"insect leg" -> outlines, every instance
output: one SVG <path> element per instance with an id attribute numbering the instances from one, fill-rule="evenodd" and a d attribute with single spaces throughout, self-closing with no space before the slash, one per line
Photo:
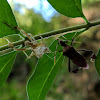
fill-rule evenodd
<path id="1" fill-rule="evenodd" d="M 34 42 L 37 44 L 37 42 L 33 35 L 30 33 L 28 33 Z M 40 37 L 42 41 L 40 42 L 43 43 L 43 37 L 39 34 Z"/>
<path id="2" fill-rule="evenodd" d="M 3 39 L 6 39 L 9 45 L 9 47 L 13 48 L 15 51 L 23 51 L 26 56 L 27 56 L 27 53 L 26 55 L 25 50 L 28 50 L 28 48 L 24 48 L 20 49 L 21 48 L 15 48 L 14 46 L 7 38 L 3 37 Z"/>
<path id="3" fill-rule="evenodd" d="M 76 51 L 87 51 L 85 52 L 95 53 L 91 50 L 84 49 L 80 49 Z"/>
<path id="4" fill-rule="evenodd" d="M 64 50 L 57 51 L 57 48 L 59 43 L 58 42 L 56 48 L 55 52 L 54 63 L 55 65 L 56 57 L 56 52 L 62 52 Z"/>
<path id="5" fill-rule="evenodd" d="M 10 48 L 11 48 L 15 47 L 13 45 L 7 38 L 3 37 L 4 40 L 5 38 L 8 43 Z"/>
<path id="6" fill-rule="evenodd" d="M 30 36 L 32 40 L 32 43 L 34 41 L 36 45 L 37 43 L 37 42 L 33 35 L 30 33 L 27 34 L 30 35 Z"/>
<path id="7" fill-rule="evenodd" d="M 81 49 L 76 51 L 83 51 L 91 53 L 91 58 L 90 56 L 91 60 L 89 60 L 93 62 L 95 58 L 96 60 L 96 56 L 95 53 L 91 50 Z"/>
<path id="8" fill-rule="evenodd" d="M 5 24 L 9 27 L 13 29 L 21 31 L 23 36 L 25 36 L 23 35 L 27 36 L 30 41 L 32 41 L 32 40 L 26 32 L 20 28 L 21 27 L 15 26 L 16 27 L 11 26 L 5 22 L 2 22 Z"/>
<path id="9" fill-rule="evenodd" d="M 27 59 L 30 59 L 34 54 L 32 51 L 31 54 L 28 56 L 27 54 Z"/>
<path id="10" fill-rule="evenodd" d="M 66 37 L 62 36 L 65 40 L 66 38 L 66 42 L 69 41 L 67 42 L 71 42 L 69 39 L 68 41 Z M 82 42 L 74 41 L 72 42 L 76 43 L 80 43 Z"/>
<path id="11" fill-rule="evenodd" d="M 24 50 L 23 52 L 26 56 L 28 58 L 29 57 Z"/>
<path id="12" fill-rule="evenodd" d="M 47 55 L 50 59 L 54 59 L 54 54 L 53 57 L 51 57 L 45 53 L 45 55 Z"/>
<path id="13" fill-rule="evenodd" d="M 22 32 L 22 36 L 23 35 L 27 36 L 30 41 L 32 42 L 33 41 L 27 33 L 19 27 L 17 26 L 18 27 L 13 27 L 16 29 Z"/>
<path id="14" fill-rule="evenodd" d="M 62 37 L 66 40 L 68 39 L 66 37 L 62 35 L 61 37 Z"/>
<path id="15" fill-rule="evenodd" d="M 39 35 L 41 39 L 41 43 L 43 43 L 43 38 L 40 34 L 39 32 Z"/>
<path id="16" fill-rule="evenodd" d="M 74 40 L 77 33 L 77 31 L 72 38 L 71 45 L 72 46 Z"/>

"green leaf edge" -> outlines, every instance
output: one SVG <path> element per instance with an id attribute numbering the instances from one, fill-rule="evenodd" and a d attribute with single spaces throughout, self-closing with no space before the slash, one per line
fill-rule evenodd
<path id="1" fill-rule="evenodd" d="M 98 62 L 98 58 L 100 63 L 100 49 L 99 48 L 95 61 L 95 65 L 96 71 L 99 77 L 100 77 L 100 68 L 98 66 L 100 66 L 100 64 L 98 65 L 97 64 Z M 99 69 L 98 70 L 98 68 L 99 68 Z"/>
<path id="2" fill-rule="evenodd" d="M 55 64 L 54 66 L 53 64 L 53 66 L 48 74 L 48 75 L 45 81 L 44 82 L 44 83 L 40 91 L 40 93 L 37 100 L 39 100 L 39 99 L 41 95 L 42 90 L 44 86 L 50 75 L 52 71 L 56 65 L 62 55 L 61 53 L 57 60 Z M 51 84 L 52 84 L 52 83 L 51 82 Z"/>
<path id="3" fill-rule="evenodd" d="M 0 71 L 1 74 L 2 71 L 9 62 L 15 55 L 14 53 L 13 55 L 7 62 L 4 66 Z M 7 54 L 3 55 L 4 56 Z"/>
<path id="4" fill-rule="evenodd" d="M 15 53 L 13 55 L 9 60 L 4 66 L 6 66 L 13 57 L 15 56 L 15 58 L 12 64 L 13 65 L 16 58 L 17 52 L 13 51 L 11 52 L 0 56 L 0 57 L 5 56 L 8 54 L 13 53 Z M 3 67 L 1 71 L 0 69 L 0 73 L 2 73 L 2 72 L 5 67 Z M 3 84 L 0 85 L 1 88 L 3 85 L 6 81 L 6 79 L 3 83 Z M 9 73 L 10 73 L 10 72 L 9 71 Z M 8 74 L 8 76 L 9 76 L 9 75 Z"/>

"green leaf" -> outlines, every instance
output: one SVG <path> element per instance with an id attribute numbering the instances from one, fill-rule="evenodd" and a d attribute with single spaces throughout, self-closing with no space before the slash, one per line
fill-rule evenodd
<path id="1" fill-rule="evenodd" d="M 0 0 L 0 37 L 3 37 L 9 35 L 16 34 L 19 32 L 12 29 L 8 26 L 5 24 L 3 23 L 6 23 L 12 26 L 17 26 L 17 24 L 15 18 L 13 14 L 10 6 L 7 1 L 8 0 Z"/>
<path id="2" fill-rule="evenodd" d="M 0 88 L 2 86 L 7 79 L 9 75 L 9 73 L 10 73 L 15 59 L 17 51 L 16 53 L 15 51 L 1 56 L 0 57 Z"/>
<path id="3" fill-rule="evenodd" d="M 37 66 L 35 71 L 29 81 L 28 80 L 27 90 L 29 98 L 29 100 L 34 100 L 32 99 L 37 100 L 45 100 L 45 97 L 48 91 L 51 86 L 54 79 L 55 78 L 59 68 L 61 65 L 63 59 L 63 55 L 62 57 L 59 56 L 58 64 L 57 62 L 54 66 L 53 62 L 53 59 L 51 59 L 45 55 L 41 58 L 40 58 Z"/>
<path id="4" fill-rule="evenodd" d="M 83 17 L 84 16 L 82 11 L 81 0 L 48 0 L 48 1 L 54 8 L 55 9 L 60 13 L 68 17 L 74 17 L 72 18 L 79 17 Z"/>
<path id="5" fill-rule="evenodd" d="M 37 100 L 44 100 L 47 93 L 52 84 L 52 83 L 55 78 L 58 71 L 61 66 L 63 59 L 63 57 L 61 53 L 57 54 L 57 57 L 55 65 L 54 64 L 54 59 L 52 59 L 46 55 L 43 55 L 43 57 L 39 59 L 37 66 L 35 71 L 31 77 L 28 82 L 27 89 L 28 94 L 29 98 L 29 100 L 34 100 L 32 99 Z M 55 46 L 53 45 L 57 45 L 57 41 L 55 41 L 52 45 Z M 57 46 L 53 47 L 56 49 L 55 47 Z"/>
<path id="6" fill-rule="evenodd" d="M 100 48 L 97 55 L 97 56 L 95 60 L 95 64 L 96 70 L 100 78 Z"/>
<path id="7" fill-rule="evenodd" d="M 48 1 L 54 8 L 56 10 L 60 13 L 68 17 L 76 18 L 77 17 L 82 17 L 85 21 L 88 25 L 89 24 L 88 20 L 87 20 L 82 11 L 82 9 L 81 0 L 48 0 Z"/>

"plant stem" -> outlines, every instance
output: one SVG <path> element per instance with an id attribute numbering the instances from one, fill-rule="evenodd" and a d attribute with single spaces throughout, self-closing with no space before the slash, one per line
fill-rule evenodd
<path id="1" fill-rule="evenodd" d="M 83 24 L 75 26 L 64 28 L 58 30 L 47 32 L 40 35 L 44 38 L 47 37 L 48 37 L 62 33 L 71 31 L 80 29 L 85 28 L 89 28 L 93 26 L 100 25 L 100 20 L 94 22 L 92 22 L 89 24 Z M 40 39 L 40 37 L 41 36 L 37 35 L 33 37 L 36 39 Z"/>
<path id="2" fill-rule="evenodd" d="M 70 32 L 71 31 L 85 28 L 89 28 L 100 24 L 100 20 L 94 22 L 92 22 L 89 24 L 83 24 L 75 26 L 65 28 L 53 31 L 48 32 L 41 34 L 42 37 L 44 38 L 48 37 L 62 33 L 66 32 Z M 26 41 L 24 40 L 19 40 L 21 41 L 17 41 L 12 44 L 15 46 L 20 45 L 24 43 Z M 10 48 L 9 45 L 5 45 L 1 47 L 0 46 L 0 51 Z M 34 37 L 36 40 L 41 39 L 40 35 L 38 35 L 34 36 Z M 26 39 L 27 41 L 27 38 Z"/>
<path id="3" fill-rule="evenodd" d="M 90 24 L 90 23 L 84 15 L 83 14 L 83 18 L 88 25 Z"/>

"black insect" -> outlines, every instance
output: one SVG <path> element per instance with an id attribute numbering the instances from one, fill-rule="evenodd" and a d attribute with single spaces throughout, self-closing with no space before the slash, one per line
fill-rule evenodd
<path id="1" fill-rule="evenodd" d="M 88 69 L 89 67 L 88 62 L 87 64 L 86 58 L 82 55 L 76 50 L 72 47 L 72 45 L 74 38 L 73 38 L 71 42 L 71 46 L 67 44 L 67 40 L 65 41 L 57 39 L 59 43 L 57 44 L 60 44 L 63 48 L 64 49 L 57 52 L 63 51 L 63 55 L 68 57 L 69 58 L 69 62 L 68 67 L 69 72 L 71 72 L 70 64 L 70 60 L 79 67 L 71 71 L 74 73 L 77 73 L 81 67 L 83 69 Z M 92 53 L 91 60 L 92 58 L 92 60 L 96 58 L 96 57 L 93 51 L 89 50 L 78 50 L 81 51 L 86 51 L 90 53 Z"/>

